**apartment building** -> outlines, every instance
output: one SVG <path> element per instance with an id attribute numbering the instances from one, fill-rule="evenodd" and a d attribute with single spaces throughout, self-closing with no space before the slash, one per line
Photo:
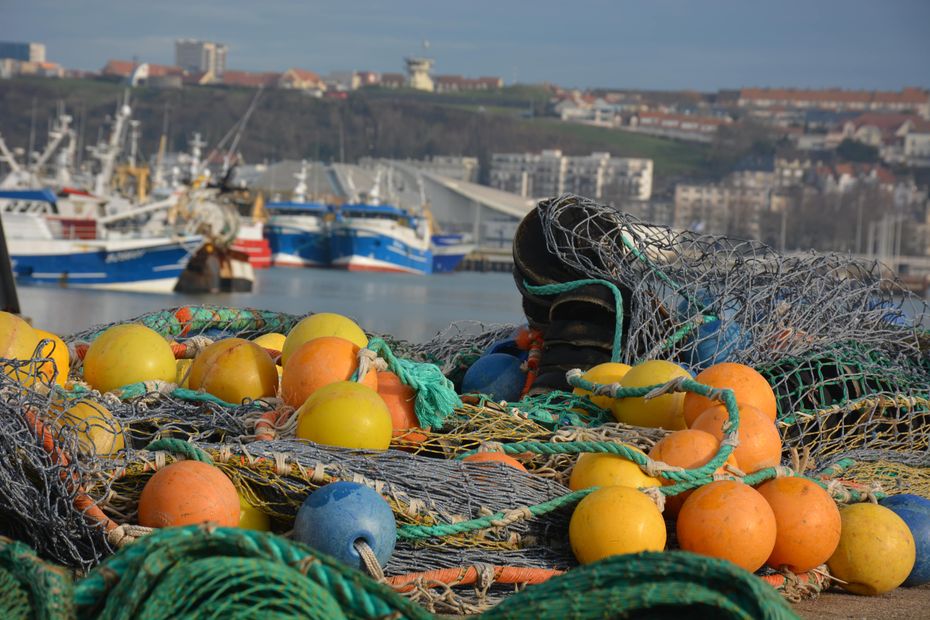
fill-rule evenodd
<path id="1" fill-rule="evenodd" d="M 746 238 L 760 238 L 760 215 L 771 209 L 771 198 L 776 179 L 775 171 L 759 170 L 742 170 L 730 174 L 719 183 L 693 184 L 678 184 L 675 189 L 674 208 L 674 226 L 707 234 L 730 235 Z"/>
<path id="2" fill-rule="evenodd" d="M 629 158 L 616 158 L 605 152 L 596 152 L 586 156 L 566 156 L 559 150 L 545 150 L 540 153 L 526 153 L 492 154 L 490 181 L 492 187 L 527 197 L 535 198 L 556 196 L 566 192 L 574 193 L 605 202 L 611 202 L 629 199 L 638 200 L 648 200 L 652 193 L 653 163 L 651 159 Z"/>
<path id="3" fill-rule="evenodd" d="M 218 78 L 222 77 L 226 69 L 227 57 L 227 46 L 219 43 L 189 39 L 180 39 L 175 42 L 176 65 L 191 73 L 210 73 Z"/>

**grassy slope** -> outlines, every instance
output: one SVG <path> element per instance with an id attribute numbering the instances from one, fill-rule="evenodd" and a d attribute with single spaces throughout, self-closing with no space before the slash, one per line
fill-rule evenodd
<path id="1" fill-rule="evenodd" d="M 568 154 L 584 154 L 604 150 L 618 156 L 649 157 L 655 160 L 657 186 L 677 176 L 700 176 L 708 171 L 707 148 L 701 146 L 615 130 L 561 122 L 552 118 L 522 118 L 523 113 L 545 101 L 544 89 L 516 86 L 494 93 L 462 93 L 435 95 L 409 91 L 364 90 L 352 95 L 348 101 L 316 100 L 294 91 L 268 90 L 261 99 L 239 146 L 249 161 L 304 157 L 337 160 L 344 154 L 347 162 L 366 155 L 416 158 L 440 154 L 478 156 L 485 167 L 490 153 L 532 151 L 558 147 Z M 35 101 L 37 142 L 43 145 L 46 124 L 58 101 L 63 101 L 78 125 L 81 115 L 86 117 L 85 143 L 93 143 L 105 115 L 113 113 L 116 101 L 125 89 L 118 84 L 88 80 L 17 79 L 0 81 L 0 130 L 11 147 L 27 145 L 32 107 Z M 134 115 L 142 121 L 144 154 L 155 151 L 165 111 L 169 109 L 169 149 L 184 149 L 191 134 L 198 130 L 212 146 L 240 118 L 256 91 L 216 87 L 191 87 L 180 90 L 137 88 L 132 91 Z"/>

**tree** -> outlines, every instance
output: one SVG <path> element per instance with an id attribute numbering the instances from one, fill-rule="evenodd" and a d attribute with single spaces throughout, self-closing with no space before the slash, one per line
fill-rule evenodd
<path id="1" fill-rule="evenodd" d="M 853 162 L 876 163 L 880 161 L 879 149 L 858 141 L 846 138 L 838 146 L 836 150 L 837 155 L 840 159 Z"/>

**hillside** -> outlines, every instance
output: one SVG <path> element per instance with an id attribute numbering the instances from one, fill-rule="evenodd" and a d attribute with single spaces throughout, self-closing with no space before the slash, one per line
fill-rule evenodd
<path id="1" fill-rule="evenodd" d="M 295 91 L 271 90 L 264 92 L 239 146 L 247 161 L 308 158 L 329 161 L 355 161 L 360 157 L 421 158 L 433 155 L 465 155 L 480 157 L 484 177 L 489 154 L 559 148 L 569 154 L 585 154 L 597 150 L 617 155 L 650 157 L 655 160 L 656 184 L 661 187 L 679 176 L 704 176 L 711 168 L 707 147 L 613 130 L 563 123 L 550 118 L 524 118 L 525 111 L 544 107 L 544 93 L 532 88 L 517 87 L 497 93 L 436 95 L 407 91 L 358 91 L 343 101 L 314 99 Z M 87 145 L 95 142 L 106 114 L 111 114 L 124 87 L 115 83 L 87 80 L 19 79 L 0 81 L 0 130 L 10 147 L 28 145 L 34 107 L 37 143 L 44 143 L 46 126 L 60 100 L 64 103 Z M 221 87 L 190 87 L 178 90 L 143 88 L 132 89 L 133 116 L 143 122 L 142 153 L 154 153 L 166 115 L 168 120 L 168 150 L 185 149 L 190 136 L 198 130 L 209 145 L 215 144 L 244 113 L 256 91 Z"/>

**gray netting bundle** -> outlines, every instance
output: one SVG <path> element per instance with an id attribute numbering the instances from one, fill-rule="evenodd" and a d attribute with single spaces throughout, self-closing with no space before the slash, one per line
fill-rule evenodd
<path id="1" fill-rule="evenodd" d="M 525 580 L 502 586 L 487 576 L 504 567 L 533 572 L 566 569 L 575 565 L 566 534 L 571 508 L 579 498 L 565 487 L 579 451 L 611 451 L 621 443 L 647 450 L 667 431 L 614 424 L 610 413 L 570 393 L 565 371 L 607 361 L 671 360 L 695 372 L 722 361 L 742 362 L 761 370 L 776 390 L 782 436 L 795 472 L 827 469 L 866 482 L 889 479 L 909 491 L 930 491 L 930 476 L 914 474 L 930 466 L 928 436 L 930 365 L 925 354 L 924 304 L 887 279 L 881 267 L 831 255 L 780 256 L 764 245 L 652 226 L 582 198 L 566 196 L 541 203 L 521 224 L 514 243 L 514 281 L 527 315 L 531 388 L 520 402 L 496 403 L 480 395 L 468 398 L 436 427 L 394 439 L 390 451 L 375 453 L 333 448 L 295 439 L 296 415 L 276 397 L 232 404 L 169 383 L 147 382 L 102 395 L 81 382 L 83 353 L 107 325 L 93 327 L 67 338 L 72 361 L 68 390 L 53 386 L 35 372 L 49 360 L 0 361 L 0 534 L 30 543 L 44 558 L 84 571 L 145 532 L 135 527 L 139 494 L 152 473 L 179 456 L 165 445 L 206 452 L 249 502 L 271 517 L 275 531 L 285 533 L 309 492 L 336 479 L 358 481 L 377 489 L 391 504 L 401 532 L 396 552 L 384 571 L 388 578 L 444 569 L 473 570 L 478 576 L 473 594 L 453 593 L 449 584 L 418 577 L 412 596 L 432 609 L 468 613 L 487 607 Z M 168 338 L 177 358 L 192 358 L 213 340 L 288 332 L 303 317 L 267 311 L 209 306 L 185 306 L 133 318 Z M 517 339 L 518 325 L 455 324 L 422 345 L 384 338 L 394 357 L 433 364 L 458 385 L 466 369 L 488 349 Z M 530 473 L 495 464 L 463 463 L 457 459 L 470 451 L 510 447 Z"/>
<path id="2" fill-rule="evenodd" d="M 614 328 L 619 326 L 621 346 L 612 359 L 631 364 L 648 359 L 668 359 L 696 373 L 720 361 L 740 362 L 759 369 L 770 381 L 778 396 L 779 418 L 787 446 L 808 449 L 813 457 L 824 460 L 851 450 L 877 450 L 928 465 L 928 388 L 930 380 L 925 329 L 926 303 L 904 289 L 881 264 L 834 254 L 781 255 L 763 244 L 649 225 L 615 209 L 569 194 L 543 202 L 522 223 L 514 243 L 515 277 L 523 294 L 528 318 L 547 334 L 560 327 L 556 315 L 561 294 L 571 294 L 570 283 L 593 279 L 616 285 L 621 297 L 615 305 L 574 297 L 577 318 L 596 325 L 599 310 L 608 309 Z M 541 364 L 559 367 L 558 354 L 544 354 Z"/>

